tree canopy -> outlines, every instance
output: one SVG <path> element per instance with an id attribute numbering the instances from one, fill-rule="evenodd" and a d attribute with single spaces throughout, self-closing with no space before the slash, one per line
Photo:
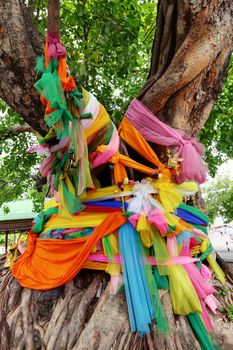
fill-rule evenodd
<path id="1" fill-rule="evenodd" d="M 217 177 L 215 180 L 209 182 L 204 188 L 204 193 L 206 208 L 211 223 L 213 223 L 216 217 L 222 217 L 227 223 L 233 220 L 233 209 L 232 205 L 233 199 L 233 180 L 228 177 L 230 176 L 225 175 Z"/>

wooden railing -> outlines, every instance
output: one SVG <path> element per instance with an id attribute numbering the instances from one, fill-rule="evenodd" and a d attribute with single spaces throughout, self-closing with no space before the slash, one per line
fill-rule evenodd
<path id="1" fill-rule="evenodd" d="M 23 220 L 18 220 L 0 221 L 0 237 L 4 236 L 4 241 L 2 245 L 6 253 L 9 248 L 9 245 L 14 242 L 15 243 L 19 238 L 21 234 L 30 230 L 32 223 L 32 219 L 21 219 Z M 9 237 L 14 234 L 14 238 L 9 243 Z M 0 254 L 3 253 L 5 252 L 0 252 Z"/>

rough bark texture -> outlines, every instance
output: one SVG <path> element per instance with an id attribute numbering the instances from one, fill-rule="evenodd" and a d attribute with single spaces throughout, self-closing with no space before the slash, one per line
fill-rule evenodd
<path id="1" fill-rule="evenodd" d="M 191 135 L 197 135 L 207 120 L 212 107 L 221 88 L 227 72 L 227 65 L 232 48 L 232 32 L 233 4 L 231 0 L 193 1 L 184 0 L 180 1 L 168 0 L 159 1 L 157 24 L 157 33 L 154 40 L 152 52 L 152 63 L 149 78 L 139 96 L 142 102 L 155 114 L 174 127 L 184 130 Z"/>
<path id="2" fill-rule="evenodd" d="M 120 293 L 116 296 L 110 295 L 107 275 L 98 272 L 82 271 L 75 279 L 65 286 L 48 292 L 40 292 L 21 288 L 8 270 L 0 269 L 0 349 L 33 350 L 37 349 L 60 350 L 93 350 L 97 349 L 104 350 L 147 350 L 161 350 L 200 349 L 186 318 L 182 316 L 175 316 L 172 311 L 171 304 L 168 292 L 160 292 L 162 302 L 172 333 L 168 335 L 157 334 L 153 325 L 151 335 L 141 338 L 130 332 L 124 293 Z M 226 67 L 230 53 L 232 32 L 230 25 L 231 0 L 191 1 L 160 0 L 158 10 L 157 31 L 153 45 L 151 68 L 148 81 L 143 88 L 139 98 L 155 113 L 168 123 L 193 135 L 197 134 L 207 119 L 211 108 L 226 75 Z M 20 0 L 1 0 L 0 15 L 0 96 L 35 129 L 42 132 L 46 131 L 42 118 L 43 114 L 37 95 L 33 87 L 34 79 L 33 70 L 36 55 L 41 52 L 42 44 L 37 37 L 25 8 Z M 219 297 L 223 308 L 232 302 L 233 287 L 228 283 L 225 288 L 228 292 L 228 297 Z M 222 330 L 225 324 L 217 327 L 222 335 L 216 335 L 220 343 L 224 344 L 224 349 L 231 348 L 230 341 Z M 220 320 L 223 314 L 218 314 Z M 217 318 L 217 325 L 221 324 Z M 217 284 L 217 288 L 223 288 Z"/>
<path id="3" fill-rule="evenodd" d="M 3 270 L 0 275 L 0 306 L 1 310 L 0 319 L 0 350 L 7 350 L 56 350 L 88 350 L 92 349 L 109 350 L 180 350 L 201 349 L 186 318 L 182 316 L 174 316 L 168 292 L 160 292 L 160 296 L 167 319 L 172 330 L 172 333 L 165 335 L 158 334 L 152 325 L 152 334 L 142 338 L 130 332 L 127 310 L 124 293 L 120 292 L 116 296 L 110 295 L 107 274 L 83 271 L 75 279 L 65 286 L 51 291 L 43 292 L 22 288 L 15 279 L 13 279 L 9 270 Z M 226 349 L 231 349 L 232 341 L 230 335 L 233 330 L 232 326 L 224 322 L 224 315 L 218 312 L 215 321 L 218 331 L 215 336 L 216 340 Z M 233 289 L 232 284 L 227 283 L 224 287 L 225 294 L 218 296 L 222 310 L 228 305 L 233 304 Z M 215 281 L 216 290 L 222 291 L 223 286 Z"/>
<path id="4" fill-rule="evenodd" d="M 48 3 L 48 22 L 47 26 L 48 32 L 60 33 L 60 0 L 49 0 Z"/>
<path id="5" fill-rule="evenodd" d="M 33 87 L 35 80 L 35 76 L 34 69 L 36 61 L 36 57 L 43 53 L 43 40 L 38 32 L 34 28 L 32 21 L 31 15 L 29 11 L 21 0 L 0 0 L 0 97 L 19 115 L 30 125 L 37 131 L 43 134 L 47 131 L 47 127 L 43 119 L 43 108 L 39 100 L 39 95 Z"/>

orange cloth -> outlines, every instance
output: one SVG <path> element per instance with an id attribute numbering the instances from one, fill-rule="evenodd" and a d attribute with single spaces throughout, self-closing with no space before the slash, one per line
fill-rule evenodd
<path id="1" fill-rule="evenodd" d="M 12 268 L 13 275 L 23 287 L 40 290 L 45 290 L 55 288 L 65 284 L 74 278 L 77 274 L 85 265 L 86 260 L 99 239 L 115 231 L 127 221 L 121 212 L 115 212 L 108 215 L 98 227 L 89 236 L 81 238 L 69 240 L 49 239 L 39 239 L 35 234 L 30 231 L 27 238 L 27 246 L 26 250 L 15 263 Z"/>
<path id="2" fill-rule="evenodd" d="M 67 67 L 66 58 L 59 58 L 58 74 L 60 78 L 62 85 L 64 91 L 73 91 L 76 87 L 76 85 L 73 77 L 67 75 Z M 47 68 L 49 64 L 48 49 L 48 42 L 46 41 L 44 49 L 45 57 L 45 67 Z M 52 111 L 47 110 L 49 111 L 46 111 L 46 114 L 48 114 Z M 44 104 L 43 100 L 42 103 Z"/>
<path id="3" fill-rule="evenodd" d="M 104 263 L 100 262 L 88 261 L 89 260 L 85 261 L 84 265 L 83 266 L 84 269 L 101 270 L 105 271 L 108 265 L 108 263 Z"/>
<path id="4" fill-rule="evenodd" d="M 157 170 L 143 165 L 126 156 L 121 154 L 118 152 L 112 156 L 108 161 L 109 162 L 114 164 L 114 176 L 115 184 L 118 184 L 119 182 L 123 182 L 126 177 L 127 179 L 127 174 L 125 168 L 125 166 L 130 167 L 134 169 L 142 172 L 151 176 L 152 176 L 157 173 Z"/>
<path id="5" fill-rule="evenodd" d="M 124 117 L 118 129 L 120 137 L 136 151 L 146 159 L 158 168 L 158 172 L 160 172 L 168 176 L 169 179 L 171 179 L 171 173 L 169 169 L 160 161 L 156 154 L 145 139 L 130 122 L 126 117 Z"/>

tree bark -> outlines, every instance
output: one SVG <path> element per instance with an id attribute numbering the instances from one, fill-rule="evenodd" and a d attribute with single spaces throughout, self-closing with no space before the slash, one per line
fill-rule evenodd
<path id="1" fill-rule="evenodd" d="M 44 113 L 42 105 L 40 102 L 39 93 L 34 89 L 33 85 L 36 80 L 34 70 L 37 56 L 43 54 L 43 39 L 39 33 L 35 30 L 29 10 L 27 9 L 22 0 L 1 0 L 0 13 L 0 98 L 4 100 L 15 112 L 25 120 L 27 124 L 31 125 L 33 129 L 44 135 L 48 129 L 43 118 Z"/>
<path id="2" fill-rule="evenodd" d="M 65 286 L 48 292 L 34 291 L 20 287 L 17 281 L 12 278 L 10 271 L 1 268 L 0 279 L 1 283 L 0 292 L 0 349 L 33 350 L 37 349 L 58 350 L 92 350 L 96 349 L 105 350 L 135 350 L 160 350 L 201 349 L 186 318 L 182 316 L 174 316 L 168 292 L 160 292 L 161 299 L 172 333 L 167 335 L 158 334 L 153 325 L 151 335 L 141 338 L 130 332 L 127 310 L 124 293 L 114 296 L 109 293 L 109 277 L 103 273 L 82 270 L 75 279 Z M 157 30 L 153 45 L 151 67 L 149 77 L 139 96 L 142 102 L 153 112 L 169 124 L 185 131 L 191 135 L 197 135 L 207 119 L 212 106 L 226 76 L 227 66 L 232 44 L 231 15 L 232 8 L 230 0 L 188 1 L 160 0 L 158 5 Z M 36 55 L 41 54 L 43 44 L 33 28 L 25 7 L 20 0 L 5 0 L 0 9 L 0 38 L 1 42 L 0 61 L 0 96 L 34 129 L 44 134 L 47 130 L 43 118 L 43 113 L 38 95 L 32 87 L 35 79 L 33 71 Z M 55 23 L 51 23 L 50 31 L 59 31 Z M 229 295 L 232 296 L 232 287 L 228 285 Z M 225 340 L 218 338 L 223 345 Z"/>
<path id="3" fill-rule="evenodd" d="M 230 0 L 206 1 L 186 1 L 164 0 L 159 2 L 157 21 L 157 33 L 153 43 L 151 67 L 149 77 L 139 96 L 141 100 L 153 113 L 158 115 L 161 119 L 176 128 L 182 129 L 192 136 L 197 136 L 207 119 L 227 74 L 227 67 L 232 47 L 232 25 L 233 5 Z"/>
<path id="4" fill-rule="evenodd" d="M 60 0 L 48 0 L 48 21 L 47 28 L 48 32 L 60 33 Z"/>

